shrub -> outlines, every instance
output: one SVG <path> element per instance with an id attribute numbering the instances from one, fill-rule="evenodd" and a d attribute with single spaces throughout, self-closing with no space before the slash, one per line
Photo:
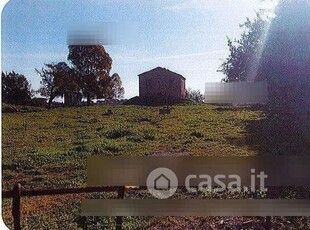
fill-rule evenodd
<path id="1" fill-rule="evenodd" d="M 18 106 L 2 103 L 2 112 L 5 113 L 9 113 L 26 112 L 37 112 L 46 110 L 48 109 L 40 107 L 26 106 Z"/>
<path id="2" fill-rule="evenodd" d="M 196 136 L 194 137 L 200 138 L 204 137 L 204 134 L 202 132 L 198 131 L 195 131 L 193 132 L 189 135 L 194 136 Z"/>
<path id="3" fill-rule="evenodd" d="M 132 131 L 125 127 L 118 127 L 118 128 L 111 130 L 106 133 L 106 137 L 112 139 L 117 139 L 123 137 L 132 135 L 133 133 Z"/>

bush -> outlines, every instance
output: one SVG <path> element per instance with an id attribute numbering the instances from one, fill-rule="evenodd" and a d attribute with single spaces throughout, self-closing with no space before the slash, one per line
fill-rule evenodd
<path id="1" fill-rule="evenodd" d="M 193 132 L 189 135 L 194 136 L 196 136 L 194 137 L 200 138 L 204 137 L 204 134 L 202 132 L 198 131 L 195 131 Z"/>
<path id="2" fill-rule="evenodd" d="M 45 107 L 43 108 L 47 107 L 46 99 L 44 98 L 32 98 L 30 104 L 32 105 L 30 106 L 41 107 Z"/>
<path id="3" fill-rule="evenodd" d="M 2 103 L 2 112 L 5 113 L 9 113 L 26 112 L 37 112 L 46 110 L 46 109 L 41 107 L 27 106 L 18 106 Z"/>
<path id="4" fill-rule="evenodd" d="M 113 139 L 117 139 L 123 137 L 132 135 L 133 133 L 132 131 L 125 127 L 121 127 L 114 129 L 107 132 L 105 136 L 108 138 Z"/>

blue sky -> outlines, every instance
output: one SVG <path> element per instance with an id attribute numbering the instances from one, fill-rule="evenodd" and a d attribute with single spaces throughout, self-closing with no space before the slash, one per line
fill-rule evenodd
<path id="1" fill-rule="evenodd" d="M 226 36 L 233 37 L 238 37 L 241 31 L 238 24 L 245 22 L 246 17 L 253 17 L 258 9 L 269 3 L 258 0 L 163 0 L 145 1 L 139 0 L 133 1 L 125 0 L 11 0 L 5 7 L 2 13 L 2 71 L 9 71 L 13 70 L 26 76 L 30 81 L 34 89 L 39 88 L 40 77 L 35 73 L 35 68 L 41 69 L 44 63 L 66 61 L 68 52 L 67 43 L 67 30 L 72 26 L 88 23 L 112 22 L 133 24 L 138 27 L 131 33 L 135 38 L 128 42 L 112 45 L 104 45 L 113 60 L 112 73 L 117 72 L 121 76 L 125 90 L 125 97 L 129 98 L 138 94 L 138 74 L 159 66 L 164 67 L 181 74 L 187 79 L 187 87 L 204 91 L 204 82 L 219 82 L 223 76 L 216 71 L 221 63 L 221 59 L 227 58 L 228 53 Z"/>

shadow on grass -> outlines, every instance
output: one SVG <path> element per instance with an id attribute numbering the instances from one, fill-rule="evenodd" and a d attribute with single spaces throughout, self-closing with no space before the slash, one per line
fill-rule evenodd
<path id="1" fill-rule="evenodd" d="M 254 120 L 247 122 L 246 127 L 246 141 L 247 145 L 260 154 L 265 155 L 305 155 L 310 153 L 310 123 L 309 116 L 301 115 L 291 115 L 283 114 L 280 116 L 269 115 L 264 119 L 258 120 Z"/>

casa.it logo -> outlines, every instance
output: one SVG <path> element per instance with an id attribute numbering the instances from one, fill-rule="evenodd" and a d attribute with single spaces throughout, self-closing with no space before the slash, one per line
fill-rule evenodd
<path id="1" fill-rule="evenodd" d="M 212 191 L 217 192 L 223 192 L 227 190 L 231 192 L 241 192 L 242 190 L 247 191 L 256 192 L 257 185 L 256 180 L 259 179 L 259 189 L 261 192 L 265 192 L 268 190 L 265 186 L 268 176 L 263 170 L 258 173 L 255 169 L 251 169 L 250 174 L 250 186 L 248 187 L 246 186 L 242 187 L 242 179 L 239 175 L 233 174 L 226 175 L 222 174 L 217 174 L 212 177 L 212 176 L 206 174 L 202 174 L 198 175 L 192 174 L 188 175 L 185 179 L 185 187 L 189 193 L 196 193 L 197 191 L 204 192 Z M 167 168 L 157 168 L 152 171 L 148 176 L 147 181 L 147 186 L 150 193 L 155 197 L 159 199 L 166 199 L 172 196 L 176 191 L 178 187 L 178 180 L 176 174 L 171 170 Z M 198 188 L 192 185 L 194 184 L 198 184 Z"/>
<path id="2" fill-rule="evenodd" d="M 159 168 L 155 169 L 148 175 L 147 180 L 147 187 L 149 192 L 155 197 L 159 199 L 166 199 L 170 197 L 176 192 L 178 185 L 178 179 L 175 173 L 171 170 L 167 168 Z"/>

